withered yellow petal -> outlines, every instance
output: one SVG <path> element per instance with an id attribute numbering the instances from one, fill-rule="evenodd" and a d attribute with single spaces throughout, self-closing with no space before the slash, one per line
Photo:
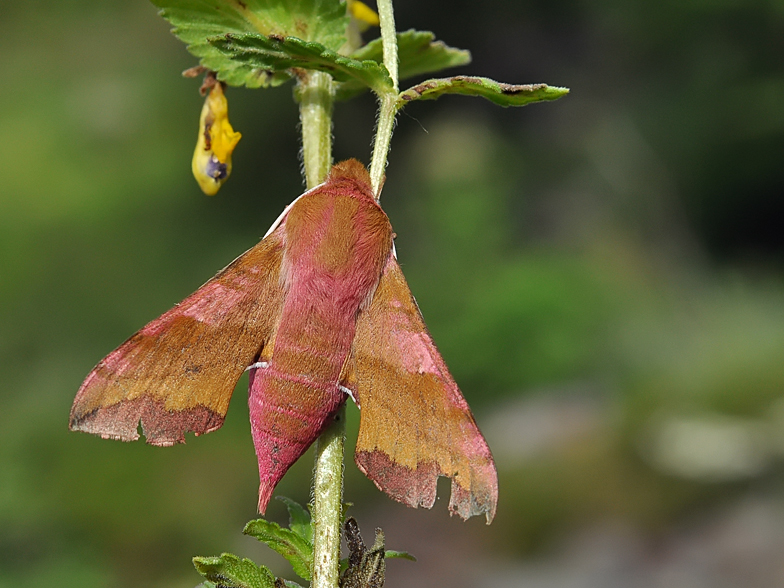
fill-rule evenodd
<path id="1" fill-rule="evenodd" d="M 192 172 L 203 192 L 208 195 L 215 195 L 231 173 L 231 157 L 234 150 L 241 137 L 240 133 L 233 130 L 228 118 L 228 105 L 221 83 L 215 83 L 206 99 L 200 115 L 200 124 L 197 142 L 192 161 Z"/>
<path id="2" fill-rule="evenodd" d="M 348 0 L 348 8 L 350 15 L 360 23 L 360 25 L 364 25 L 361 30 L 366 30 L 369 26 L 379 26 L 380 23 L 378 14 L 371 8 L 359 0 Z"/>

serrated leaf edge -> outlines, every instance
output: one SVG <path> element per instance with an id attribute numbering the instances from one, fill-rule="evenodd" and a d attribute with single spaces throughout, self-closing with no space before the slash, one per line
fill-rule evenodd
<path id="1" fill-rule="evenodd" d="M 243 61 L 239 57 L 242 53 L 264 55 L 269 55 L 272 59 L 287 60 L 299 63 L 271 71 L 287 71 L 297 68 L 324 71 L 334 75 L 336 69 L 368 87 L 378 94 L 388 93 L 392 87 L 391 79 L 384 65 L 372 60 L 358 60 L 352 57 L 342 55 L 317 42 L 303 40 L 294 36 L 279 37 L 262 35 L 254 33 L 226 33 L 226 34 L 208 38 L 208 43 L 237 64 L 255 70 L 265 69 Z M 239 45 L 249 39 L 262 41 L 269 44 L 270 48 L 256 47 L 244 47 L 232 48 L 230 42 Z M 287 50 L 287 45 L 300 48 L 304 51 L 298 54 Z M 379 77 L 374 81 L 369 80 L 368 76 Z"/>
<path id="2" fill-rule="evenodd" d="M 248 522 L 243 530 L 243 534 L 251 536 L 264 543 L 287 560 L 296 574 L 306 581 L 310 581 L 312 577 L 312 545 L 295 532 L 276 523 L 265 519 L 257 519 Z M 251 527 L 256 525 L 270 528 L 284 536 L 282 539 L 274 537 L 268 532 L 269 538 L 259 537 L 263 533 L 255 532 Z M 287 545 L 291 545 L 295 551 L 283 548 Z M 303 550 L 306 554 L 304 558 L 300 554 Z"/>

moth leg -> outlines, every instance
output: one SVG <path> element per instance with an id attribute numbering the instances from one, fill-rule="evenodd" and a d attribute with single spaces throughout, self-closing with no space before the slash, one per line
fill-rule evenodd
<path id="1" fill-rule="evenodd" d="M 354 353 L 353 348 L 351 353 L 347 358 L 341 371 L 339 379 L 339 389 L 343 392 L 348 395 L 357 407 L 361 408 L 358 394 L 356 393 L 357 387 L 356 381 Z"/>
<path id="2" fill-rule="evenodd" d="M 246 372 L 251 370 L 252 369 L 261 369 L 268 368 L 269 366 L 269 362 L 263 361 L 257 361 L 249 365 L 245 370 Z"/>

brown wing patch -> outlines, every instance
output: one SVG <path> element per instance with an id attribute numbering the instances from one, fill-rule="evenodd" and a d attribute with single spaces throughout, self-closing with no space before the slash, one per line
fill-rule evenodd
<path id="1" fill-rule="evenodd" d="M 85 380 L 77 394 L 70 416 L 70 428 L 125 441 L 137 440 L 139 422 L 149 444 L 170 445 L 184 441 L 184 433 L 190 431 L 198 435 L 215 430 L 222 425 L 236 381 L 266 342 L 272 338 L 280 313 L 282 293 L 279 281 L 282 246 L 278 231 L 269 236 L 237 259 L 184 301 L 147 325 L 100 362 Z"/>
<path id="2" fill-rule="evenodd" d="M 450 477 L 453 481 L 449 509 L 463 518 L 485 513 L 489 524 L 495 513 L 497 498 L 497 478 L 493 459 L 464 399 L 433 342 L 396 260 L 390 257 L 371 305 L 359 316 L 354 347 L 356 386 L 361 419 L 355 459 L 361 470 L 382 490 L 395 499 L 413 507 L 432 507 L 436 497 L 436 482 L 439 475 Z"/>

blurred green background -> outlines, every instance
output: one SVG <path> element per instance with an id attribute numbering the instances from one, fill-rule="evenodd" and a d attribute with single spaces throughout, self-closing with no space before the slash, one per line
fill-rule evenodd
<path id="1" fill-rule="evenodd" d="M 450 45 L 473 50 L 474 64 L 458 70 L 510 82 L 567 85 L 573 93 L 559 102 L 505 110 L 473 98 L 451 97 L 406 108 L 394 137 L 383 203 L 395 226 L 399 258 L 436 341 L 470 403 L 498 461 L 501 500 L 493 526 L 448 518 L 446 484 L 433 511 L 413 511 L 389 501 L 348 462 L 346 496 L 368 540 L 375 525 L 385 528 L 388 548 L 410 550 L 420 562 L 391 561 L 388 586 L 667 587 L 771 587 L 784 585 L 784 7 L 780 0 L 541 0 L 482 2 L 421 0 L 396 3 L 398 27 L 432 30 Z M 195 61 L 145 0 L 33 0 L 0 4 L 0 491 L 0 587 L 190 587 L 200 583 L 189 557 L 233 551 L 287 574 L 285 561 L 239 532 L 255 514 L 257 477 L 242 379 L 222 430 L 171 449 L 111 442 L 66 430 L 69 408 L 80 382 L 97 361 L 136 330 L 183 298 L 261 237 L 282 208 L 303 190 L 298 161 L 297 113 L 289 86 L 270 91 L 229 89 L 232 123 L 242 133 L 232 177 L 215 199 L 202 196 L 189 172 L 201 102 L 197 82 L 179 77 Z M 368 95 L 336 108 L 335 155 L 369 161 L 375 103 Z M 288 473 L 277 491 L 304 502 L 309 498 L 310 453 Z M 270 518 L 285 521 L 284 506 L 273 500 Z M 350 437 L 356 434 L 358 412 L 351 410 Z"/>

